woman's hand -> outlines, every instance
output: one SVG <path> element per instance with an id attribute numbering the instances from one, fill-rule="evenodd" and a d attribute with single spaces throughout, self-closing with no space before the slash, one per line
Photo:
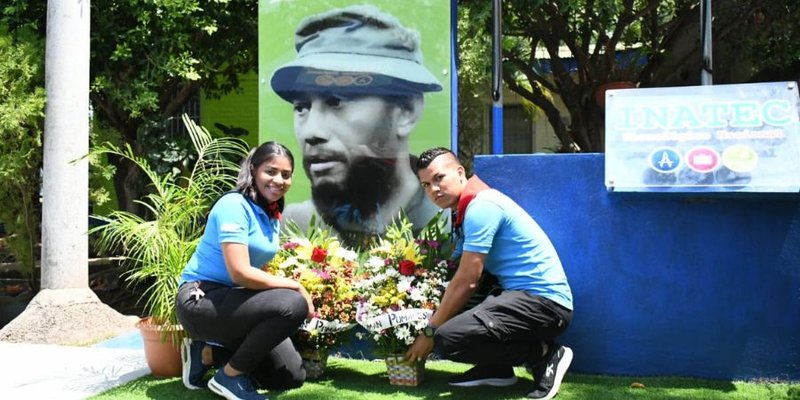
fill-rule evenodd
<path id="1" fill-rule="evenodd" d="M 308 320 L 312 319 L 315 315 L 315 309 L 312 298 L 305 288 L 301 285 L 300 285 L 298 290 L 300 293 L 306 299 L 308 306 L 308 314 L 306 319 Z"/>

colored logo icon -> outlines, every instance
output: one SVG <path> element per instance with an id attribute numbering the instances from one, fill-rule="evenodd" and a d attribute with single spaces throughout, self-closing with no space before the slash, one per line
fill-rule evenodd
<path id="1" fill-rule="evenodd" d="M 758 162 L 758 155 L 755 150 L 748 146 L 744 145 L 732 145 L 725 149 L 722 154 L 722 164 L 729 169 L 735 172 L 741 173 L 753 171 Z"/>
<path id="2" fill-rule="evenodd" d="M 696 147 L 688 151 L 686 155 L 686 163 L 688 167 L 697 172 L 704 173 L 712 171 L 718 167 L 720 160 L 719 152 L 709 147 L 700 146 L 702 147 Z"/>
<path id="3" fill-rule="evenodd" d="M 671 173 L 676 171 L 682 166 L 682 158 L 680 154 L 676 149 L 669 147 L 660 147 L 652 151 L 649 156 L 649 163 L 651 168 L 660 173 Z"/>

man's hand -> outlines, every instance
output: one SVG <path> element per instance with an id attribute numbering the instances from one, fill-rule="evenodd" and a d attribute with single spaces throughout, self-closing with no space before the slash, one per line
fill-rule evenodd
<path id="1" fill-rule="evenodd" d="M 408 364 L 412 364 L 419 360 L 424 360 L 432 352 L 434 345 L 433 338 L 428 337 L 420 333 L 416 338 L 414 342 L 410 347 L 405 356 L 405 359 Z"/>

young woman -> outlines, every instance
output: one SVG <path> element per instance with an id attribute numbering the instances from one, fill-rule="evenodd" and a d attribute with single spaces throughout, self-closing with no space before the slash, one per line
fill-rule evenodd
<path id="1" fill-rule="evenodd" d="M 275 255 L 279 247 L 279 225 L 284 204 L 284 196 L 291 185 L 295 159 L 286 147 L 275 142 L 266 142 L 251 151 L 242 164 L 235 190 L 224 195 L 212 206 L 204 233 L 196 250 L 183 272 L 176 302 L 178 319 L 191 338 L 184 340 L 181 350 L 183 362 L 183 383 L 189 390 L 206 386 L 203 377 L 211 366 L 221 366 L 207 384 L 210 390 L 228 399 L 265 399 L 253 387 L 283 389 L 301 386 L 306 377 L 300 356 L 288 338 L 315 311 L 310 296 L 298 282 L 266 273 L 259 268 Z"/>

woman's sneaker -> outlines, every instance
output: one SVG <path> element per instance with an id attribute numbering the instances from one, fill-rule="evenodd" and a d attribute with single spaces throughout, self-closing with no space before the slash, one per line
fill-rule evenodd
<path id="1" fill-rule="evenodd" d="M 258 394 L 253 385 L 252 382 L 247 374 L 241 374 L 234 377 L 229 376 L 224 373 L 224 368 L 220 368 L 207 384 L 211 391 L 229 400 L 267 400 L 265 396 Z"/>
<path id="2" fill-rule="evenodd" d="M 535 390 L 527 395 L 528 397 L 539 400 L 549 400 L 556 396 L 559 390 L 563 378 L 573 359 L 573 351 L 569 348 L 564 346 L 560 346 L 554 350 L 548 351 L 548 357 L 545 358 L 546 362 L 542 363 L 534 372 L 535 383 L 537 386 Z"/>
<path id="3" fill-rule="evenodd" d="M 189 338 L 184 338 L 181 344 L 182 374 L 182 381 L 185 387 L 191 390 L 204 389 L 207 385 L 204 379 L 205 375 L 209 368 L 202 363 L 202 350 L 206 344 L 200 341 L 196 341 Z"/>

